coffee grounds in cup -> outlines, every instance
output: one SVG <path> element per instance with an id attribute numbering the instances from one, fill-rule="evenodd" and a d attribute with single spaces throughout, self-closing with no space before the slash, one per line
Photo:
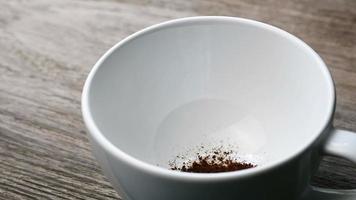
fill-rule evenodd
<path id="1" fill-rule="evenodd" d="M 178 171 L 194 173 L 213 173 L 228 172 L 235 171 L 252 168 L 258 166 L 251 163 L 245 162 L 240 162 L 230 156 L 233 152 L 231 151 L 221 151 L 221 148 L 206 155 L 200 155 L 200 153 L 197 153 L 197 159 L 192 161 L 183 162 L 182 166 L 177 166 L 174 161 L 170 164 L 171 168 L 169 169 Z"/>

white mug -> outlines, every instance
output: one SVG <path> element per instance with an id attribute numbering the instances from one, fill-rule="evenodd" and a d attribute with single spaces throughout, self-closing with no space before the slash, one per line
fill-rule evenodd
<path id="1" fill-rule="evenodd" d="M 356 199 L 356 191 L 327 190 L 310 186 L 310 179 L 318 167 L 322 155 L 332 155 L 342 157 L 356 163 L 356 135 L 348 131 L 333 128 L 332 123 L 335 106 L 335 89 L 330 73 L 321 58 L 305 43 L 291 34 L 270 25 L 247 19 L 228 17 L 193 17 L 169 21 L 149 27 L 134 34 L 121 41 L 104 54 L 95 65 L 87 78 L 82 95 L 82 108 L 83 116 L 96 156 L 104 172 L 123 199 L 130 200 L 212 200 L 239 199 L 257 200 Z M 170 170 L 167 164 L 172 156 L 192 146 L 215 140 L 230 142 L 239 145 L 244 152 L 261 158 L 257 167 L 240 171 L 219 173 L 189 173 Z"/>

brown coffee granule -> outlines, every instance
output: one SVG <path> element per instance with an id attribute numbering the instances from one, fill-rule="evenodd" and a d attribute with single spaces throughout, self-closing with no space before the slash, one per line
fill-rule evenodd
<path id="1" fill-rule="evenodd" d="M 175 165 L 177 164 L 171 163 L 171 170 L 175 170 L 184 172 L 199 173 L 211 173 L 228 172 L 241 170 L 256 167 L 254 164 L 246 162 L 240 162 L 230 156 L 234 152 L 230 151 L 221 151 L 221 147 L 211 153 L 203 156 L 197 153 L 197 159 L 193 161 L 189 161 L 183 162 L 183 166 L 179 167 Z"/>
<path id="2" fill-rule="evenodd" d="M 174 170 L 179 170 L 183 172 L 204 173 L 211 173 L 228 172 L 246 169 L 255 167 L 256 166 L 250 163 L 242 163 L 230 160 L 227 160 L 221 163 L 217 163 L 211 162 L 206 160 L 206 158 L 202 158 L 204 159 L 198 161 L 194 161 L 191 166 L 184 166 L 180 169 L 176 169 Z"/>

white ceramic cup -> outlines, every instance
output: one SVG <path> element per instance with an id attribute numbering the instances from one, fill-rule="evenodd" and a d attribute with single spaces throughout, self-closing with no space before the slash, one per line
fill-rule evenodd
<path id="1" fill-rule="evenodd" d="M 96 156 L 105 173 L 119 194 L 125 199 L 136 200 L 217 200 L 234 199 L 263 200 L 324 199 L 356 199 L 356 192 L 328 190 L 309 186 L 310 178 L 317 168 L 323 154 L 339 156 L 356 162 L 356 135 L 348 131 L 333 129 L 332 122 L 335 105 L 335 97 L 333 81 L 327 68 L 321 59 L 311 48 L 298 38 L 278 28 L 252 20 L 228 17 L 193 17 L 170 21 L 149 27 L 128 37 L 117 44 L 101 57 L 90 73 L 85 84 L 82 97 L 82 112 Z M 259 156 L 261 160 L 257 167 L 240 171 L 208 174 L 187 173 L 169 170 L 166 165 L 171 157 L 189 147 L 214 140 L 237 144 L 245 154 Z"/>

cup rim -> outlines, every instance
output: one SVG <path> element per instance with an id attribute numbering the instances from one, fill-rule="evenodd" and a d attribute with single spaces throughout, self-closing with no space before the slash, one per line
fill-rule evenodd
<path id="1" fill-rule="evenodd" d="M 202 181 L 206 180 L 213 181 L 219 181 L 223 180 L 247 177 L 265 172 L 274 169 L 287 163 L 297 157 L 312 145 L 330 124 L 334 113 L 336 99 L 335 98 L 335 87 L 330 72 L 321 58 L 313 49 L 300 39 L 293 35 L 283 30 L 271 25 L 261 22 L 249 19 L 235 17 L 221 16 L 198 16 L 194 17 L 179 18 L 156 24 L 143 29 L 127 37 L 116 44 L 107 51 L 96 63 L 90 72 L 84 84 L 81 100 L 82 104 L 81 108 L 84 122 L 90 135 L 106 152 L 130 166 L 139 170 L 161 177 L 193 181 Z M 297 45 L 301 47 L 315 58 L 318 64 L 317 65 L 321 70 L 329 85 L 331 103 L 328 106 L 328 113 L 319 129 L 318 134 L 315 134 L 311 140 L 305 145 L 286 158 L 278 161 L 269 163 L 258 167 L 239 171 L 216 173 L 185 173 L 162 168 L 142 161 L 126 153 L 117 147 L 104 136 L 98 128 L 92 116 L 89 101 L 89 93 L 93 78 L 105 59 L 106 59 L 116 50 L 130 41 L 136 38 L 159 30 L 165 28 L 193 22 L 205 22 L 203 21 L 228 22 L 237 22 L 256 26 L 260 28 L 275 32 L 293 42 Z"/>

